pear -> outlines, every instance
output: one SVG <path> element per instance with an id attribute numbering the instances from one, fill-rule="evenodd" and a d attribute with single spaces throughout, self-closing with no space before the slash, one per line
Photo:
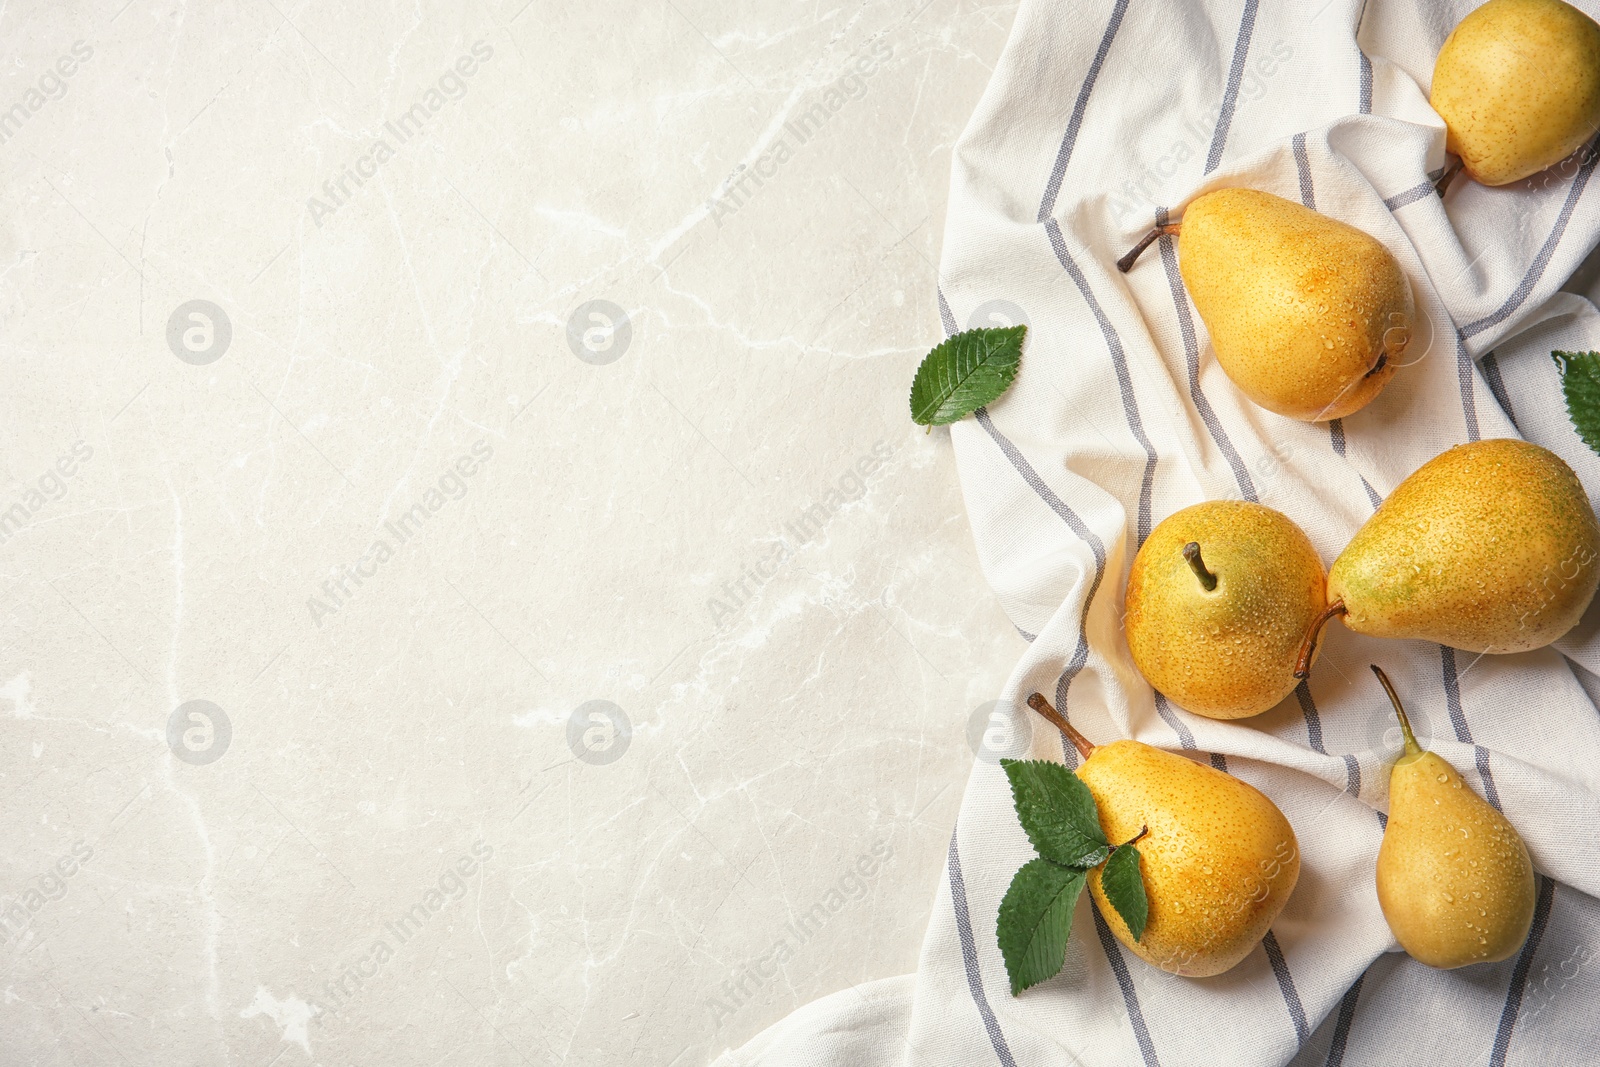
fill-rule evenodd
<path id="1" fill-rule="evenodd" d="M 1087 884 L 1099 911 L 1118 940 L 1136 955 L 1166 972 L 1202 978 L 1228 971 L 1249 954 L 1281 912 L 1298 879 L 1301 860 L 1293 827 L 1268 797 L 1238 778 L 1187 758 L 1129 739 L 1093 746 L 1036 692 L 1027 703 L 1066 734 L 1084 758 L 1076 773 L 1092 794 L 1107 841 L 1136 841 L 1148 904 L 1148 922 L 1138 942 L 1103 892 L 1100 869 L 1090 871 Z"/>
<path id="2" fill-rule="evenodd" d="M 1126 587 L 1124 628 L 1135 664 L 1151 685 L 1183 708 L 1214 719 L 1249 717 L 1272 708 L 1298 685 L 1295 669 L 1303 638 L 1325 607 L 1325 577 L 1322 562 L 1304 532 L 1282 513 L 1254 502 L 1212 501 L 1182 509 L 1159 524 L 1136 555 Z"/>
<path id="3" fill-rule="evenodd" d="M 1600 126 L 1600 25 L 1580 10 L 1560 0 L 1490 0 L 1462 20 L 1443 45 L 1434 67 L 1430 103 L 1447 125 L 1447 149 L 1459 156 L 1467 172 L 1483 185 L 1500 186 L 1523 179 L 1565 159 L 1589 140 Z"/>
<path id="4" fill-rule="evenodd" d="M 1377 860 L 1376 877 L 1377 895 L 1388 925 L 1403 948 L 1418 961 L 1442 969 L 1507 959 L 1521 948 L 1529 932 L 1535 905 L 1535 880 L 1525 843 L 1503 815 L 1466 786 L 1452 764 L 1419 746 L 1393 686 L 1379 667 L 1372 665 L 1399 717 L 1405 749 L 1391 771 L 1388 821 Z"/>
<path id="5" fill-rule="evenodd" d="M 1329 570 L 1326 617 L 1341 615 L 1348 628 L 1370 636 L 1425 640 L 1476 653 L 1514 653 L 1540 648 L 1560 638 L 1579 621 L 1600 583 L 1600 528 L 1581 483 L 1562 459 L 1538 445 L 1516 439 L 1491 439 L 1460 445 L 1440 454 L 1404 480 L 1360 529 Z M 1306 640 L 1309 648 L 1324 620 L 1318 620 Z M 1302 676 L 1310 664 L 1303 661 L 1296 669 Z"/>
<path id="6" fill-rule="evenodd" d="M 1234 384 L 1261 407 L 1291 418 L 1314 423 L 1347 416 L 1369 403 L 1393 376 L 1411 340 L 1415 311 L 1411 287 L 1396 258 L 1376 239 L 1352 226 L 1269 193 L 1229 187 L 1204 194 L 1189 204 L 1180 223 L 1158 228 L 1117 265 L 1125 272 L 1143 247 L 1162 233 L 1178 233 L 1179 270 L 1199 315 L 1207 327 L 1219 362 Z"/>

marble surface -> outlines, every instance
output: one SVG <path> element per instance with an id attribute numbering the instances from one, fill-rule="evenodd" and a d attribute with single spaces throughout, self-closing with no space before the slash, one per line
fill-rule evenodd
<path id="1" fill-rule="evenodd" d="M 701 1064 L 817 996 L 913 968 L 971 754 L 969 737 L 1022 648 L 977 570 L 946 435 L 911 427 L 904 402 L 913 367 L 940 334 L 933 296 L 951 149 L 1000 52 L 1014 7 L 941 0 L 836 6 L 767 2 L 364 4 L 24 1 L 0 6 L 0 367 L 0 726 L 0 1062 L 7 1064 Z"/>

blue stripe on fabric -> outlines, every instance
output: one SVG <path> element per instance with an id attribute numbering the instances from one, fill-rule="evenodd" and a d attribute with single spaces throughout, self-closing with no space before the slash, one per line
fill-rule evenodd
<path id="1" fill-rule="evenodd" d="M 1121 946 L 1116 940 L 1096 906 L 1091 908 L 1100 942 L 1113 971 L 1122 994 L 1130 1023 L 1146 1067 L 1159 1067 L 1159 1060 L 1153 1045 Z"/>
<path id="2" fill-rule="evenodd" d="M 1491 352 L 1479 361 L 1479 366 L 1492 394 L 1506 416 L 1520 435 L 1520 430 L 1513 407 L 1499 368 L 1496 354 Z"/>
<path id="3" fill-rule="evenodd" d="M 1489 751 L 1474 741 L 1465 717 L 1461 696 L 1454 649 L 1447 646 L 1441 645 L 1443 679 L 1450 718 L 1458 741 L 1473 745 L 1476 765 L 1479 772 L 1486 800 L 1499 811 L 1501 804 L 1489 764 Z"/>
<path id="4" fill-rule="evenodd" d="M 956 833 L 953 831 L 948 852 L 948 863 L 953 905 L 969 989 L 997 1058 L 1004 1067 L 1017 1067 L 1009 1048 L 1008 1044 L 984 992 L 956 840 Z"/>
<path id="5" fill-rule="evenodd" d="M 1324 1067 L 1342 1067 L 1346 1048 L 1363 981 L 1366 976 L 1364 972 L 1352 985 L 1341 1000 L 1339 1011 L 1331 1041 L 1329 1055 Z"/>
<path id="6" fill-rule="evenodd" d="M 1025 481 L 1046 504 L 1072 529 L 1073 533 L 1089 544 L 1094 554 L 1098 570 L 1103 570 L 1106 559 L 1104 544 L 1098 536 L 1043 480 L 1029 462 L 1009 439 L 998 431 L 985 408 L 979 408 L 974 413 L 978 420 Z"/>
<path id="7" fill-rule="evenodd" d="M 1208 154 L 1204 175 L 1213 172 L 1220 162 L 1234 115 L 1257 12 L 1258 0 L 1246 0 L 1234 49 L 1230 71 L 1221 109 Z"/>
<path id="8" fill-rule="evenodd" d="M 947 336 L 955 334 L 959 329 L 950 306 L 941 288 L 936 289 L 941 320 Z"/>
<path id="9" fill-rule="evenodd" d="M 1539 876 L 1539 887 L 1535 910 L 1528 937 L 1514 965 L 1506 1000 L 1499 1023 L 1489 1062 L 1490 1067 L 1505 1067 L 1510 1041 L 1517 1021 L 1530 967 L 1546 929 L 1553 901 L 1555 883 L 1553 879 Z"/>
<path id="10" fill-rule="evenodd" d="M 1359 60 L 1360 77 L 1359 82 L 1358 113 L 1365 115 L 1372 114 L 1373 82 L 1373 69 L 1371 60 L 1359 44 L 1359 34 L 1368 3 L 1364 0 L 1357 16 L 1352 39 L 1355 43 Z"/>
<path id="11" fill-rule="evenodd" d="M 1472 743 L 1470 729 L 1465 719 L 1463 706 L 1460 698 L 1458 677 L 1454 649 L 1448 646 L 1440 645 L 1443 677 L 1449 715 L 1457 740 L 1463 743 Z"/>
<path id="12" fill-rule="evenodd" d="M 1307 725 L 1308 742 L 1315 751 L 1323 755 L 1329 755 L 1324 745 L 1320 721 L 1320 716 L 1311 693 L 1308 679 L 1302 679 L 1295 691 Z M 1341 758 L 1345 764 L 1347 777 L 1346 793 L 1359 799 L 1362 781 L 1359 762 L 1352 754 L 1342 754 Z"/>
<path id="13" fill-rule="evenodd" d="M 1177 261 L 1174 241 L 1169 235 L 1158 239 L 1161 257 L 1171 292 L 1186 356 L 1190 396 L 1210 434 L 1229 464 L 1244 500 L 1255 502 L 1259 499 L 1246 465 L 1232 443 L 1200 385 L 1199 378 L 1200 351 Z M 1159 208 L 1157 214 L 1157 226 L 1165 225 L 1168 220 L 1167 209 Z"/>
<path id="14" fill-rule="evenodd" d="M 1425 199 L 1436 192 L 1436 188 L 1433 182 L 1425 180 L 1417 185 L 1385 199 L 1383 202 L 1386 208 L 1392 212 L 1400 208 Z"/>
<path id="15" fill-rule="evenodd" d="M 1581 196 L 1600 158 L 1600 137 L 1585 146 L 1586 160 L 1575 176 L 1554 227 L 1521 281 L 1508 299 L 1494 312 L 1463 327 L 1461 333 L 1469 339 L 1509 318 L 1526 301 L 1548 265 Z"/>
<path id="16" fill-rule="evenodd" d="M 1177 736 L 1182 749 L 1188 751 L 1199 751 L 1195 737 L 1186 725 L 1174 712 L 1167 698 L 1158 691 L 1154 691 L 1155 703 L 1158 714 Z M 1219 752 L 1206 753 L 1212 766 L 1219 771 L 1227 772 L 1226 760 Z"/>
<path id="17" fill-rule="evenodd" d="M 1334 419 L 1329 422 L 1331 445 L 1336 454 L 1343 458 L 1347 458 L 1345 430 L 1341 419 Z M 1371 505 L 1375 509 L 1381 504 L 1381 498 L 1364 476 L 1357 472 Z"/>
<path id="18" fill-rule="evenodd" d="M 1315 211 L 1316 206 L 1314 188 L 1312 179 L 1306 142 L 1306 135 L 1303 131 L 1292 138 L 1292 146 L 1297 169 L 1302 205 Z"/>
<path id="19" fill-rule="evenodd" d="M 1320 716 L 1310 691 L 1308 680 L 1302 679 L 1295 692 L 1307 724 L 1308 741 L 1311 747 L 1320 754 L 1329 755 L 1325 747 L 1321 729 Z M 1359 800 L 1362 782 L 1359 762 L 1353 754 L 1342 754 L 1341 758 L 1345 765 L 1347 777 L 1346 793 Z"/>
<path id="20" fill-rule="evenodd" d="M 1103 311 L 1086 278 L 1068 251 L 1063 233 L 1054 219 L 1045 221 L 1045 227 L 1057 259 L 1073 280 L 1098 323 L 1108 348 L 1119 385 L 1125 415 L 1130 431 L 1146 453 L 1146 461 L 1140 492 L 1136 530 L 1138 546 L 1142 546 L 1151 529 L 1151 494 L 1158 457 L 1144 431 L 1124 351 L 1117 332 Z"/>
<path id="21" fill-rule="evenodd" d="M 1475 763 L 1484 787 L 1485 797 L 1497 810 L 1501 809 L 1501 803 L 1490 767 L 1490 751 L 1480 745 L 1474 745 Z"/>
<path id="22" fill-rule="evenodd" d="M 1095 573 L 1080 616 L 1078 642 L 1071 659 L 1058 680 L 1056 691 L 1056 705 L 1063 715 L 1068 715 L 1068 687 L 1086 663 L 1089 650 L 1087 638 L 1087 617 L 1103 577 L 1106 561 L 1106 552 L 1103 542 L 1061 498 L 1045 483 L 1020 450 L 995 427 L 985 408 L 979 408 L 974 413 L 978 421 L 1009 461 L 1039 498 L 1067 524 L 1074 534 L 1090 546 L 1096 561 Z M 1072 750 L 1067 739 L 1062 736 L 1063 752 L 1071 766 Z"/>
<path id="23" fill-rule="evenodd" d="M 1346 765 L 1347 773 L 1347 790 L 1351 796 L 1359 798 L 1362 786 L 1362 779 L 1359 762 L 1355 756 L 1347 753 L 1343 754 L 1342 758 Z"/>
<path id="24" fill-rule="evenodd" d="M 1306 722 L 1309 745 L 1317 752 L 1324 755 L 1328 754 L 1324 746 L 1319 715 L 1310 691 L 1308 680 L 1302 679 L 1294 691 L 1302 710 Z"/>
<path id="25" fill-rule="evenodd" d="M 1477 441 L 1482 437 L 1476 413 L 1474 365 L 1467 347 L 1463 333 L 1458 329 L 1456 333 L 1458 378 L 1461 392 L 1463 413 L 1468 440 Z"/>
<path id="26" fill-rule="evenodd" d="M 1285 959 L 1274 932 L 1269 929 L 1262 942 L 1286 1005 L 1300 1045 L 1304 1044 L 1310 1037 L 1310 1030 L 1304 1009 Z"/>
<path id="27" fill-rule="evenodd" d="M 952 311 L 941 289 L 937 289 L 938 301 L 942 322 L 947 336 L 953 335 L 959 330 Z M 1030 644 L 1037 640 L 1037 635 L 1029 632 L 1013 623 L 1014 627 L 1022 638 Z"/>
<path id="28" fill-rule="evenodd" d="M 1044 222 L 1053 211 L 1075 143 L 1081 128 L 1085 111 L 1097 78 L 1127 9 L 1128 0 L 1116 0 L 1110 19 L 1077 99 L 1061 144 L 1038 212 L 1037 221 Z"/>
<path id="29" fill-rule="evenodd" d="M 1155 703 L 1158 714 L 1177 736 L 1181 747 L 1186 750 L 1197 750 L 1197 743 L 1191 731 L 1173 711 L 1166 697 L 1160 691 L 1155 691 Z"/>

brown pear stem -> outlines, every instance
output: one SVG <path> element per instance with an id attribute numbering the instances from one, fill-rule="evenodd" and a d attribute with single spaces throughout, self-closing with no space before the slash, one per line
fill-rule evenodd
<path id="1" fill-rule="evenodd" d="M 1150 830 L 1146 823 L 1137 835 L 1123 844 L 1125 845 L 1131 845 L 1135 844 L 1146 836 Z"/>
<path id="2" fill-rule="evenodd" d="M 1217 577 L 1206 568 L 1202 557 L 1200 545 L 1196 542 L 1189 542 L 1182 550 L 1182 554 L 1199 579 L 1206 591 L 1214 591 L 1218 583 Z"/>
<path id="3" fill-rule="evenodd" d="M 1454 162 L 1448 166 L 1435 184 L 1435 189 L 1438 196 L 1443 199 L 1451 183 L 1464 167 L 1464 163 L 1460 158 L 1456 158 Z"/>
<path id="4" fill-rule="evenodd" d="M 1375 664 L 1370 666 L 1385 690 L 1398 717 L 1403 734 L 1405 755 L 1418 756 L 1423 751 L 1417 741 L 1394 687 L 1382 669 Z"/>
<path id="5" fill-rule="evenodd" d="M 1179 234 L 1180 228 L 1180 223 L 1170 223 L 1156 226 L 1127 253 L 1116 262 L 1117 269 L 1123 273 L 1127 273 L 1132 267 L 1140 256 L 1149 246 L 1162 236 Z"/>
<path id="6" fill-rule="evenodd" d="M 1329 620 L 1337 616 L 1342 616 L 1347 613 L 1347 609 L 1341 597 L 1332 602 L 1313 622 L 1299 652 L 1293 676 L 1299 679 L 1305 679 L 1309 672 L 1311 659 L 1321 632 Z"/>
<path id="7" fill-rule="evenodd" d="M 1051 706 L 1041 694 L 1034 692 L 1027 700 L 1028 705 L 1039 714 L 1058 728 L 1072 743 L 1084 760 L 1090 759 L 1096 747 Z"/>

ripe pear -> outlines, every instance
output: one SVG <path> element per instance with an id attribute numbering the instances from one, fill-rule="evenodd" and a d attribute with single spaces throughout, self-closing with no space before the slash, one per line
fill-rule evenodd
<path id="1" fill-rule="evenodd" d="M 1314 423 L 1344 417 L 1367 405 L 1393 376 L 1410 342 L 1415 315 L 1412 289 L 1398 262 L 1383 244 L 1357 228 L 1277 196 L 1249 189 L 1227 188 L 1203 194 L 1187 206 L 1180 222 L 1157 229 L 1117 264 L 1125 272 L 1142 249 L 1161 233 L 1177 232 L 1180 273 L 1226 374 L 1253 402 L 1286 417 Z"/>
<path id="2" fill-rule="evenodd" d="M 1540 648 L 1561 637 L 1579 621 L 1600 583 L 1600 528 L 1582 485 L 1567 464 L 1547 449 L 1516 439 L 1489 439 L 1457 446 L 1434 458 L 1403 481 L 1364 524 L 1329 570 L 1326 616 L 1341 615 L 1348 628 L 1372 636 L 1423 640 L 1477 653 L 1514 653 Z"/>
<path id="3" fill-rule="evenodd" d="M 1098 867 L 1088 874 L 1088 887 L 1109 928 L 1128 949 L 1158 968 L 1181 976 L 1206 977 L 1228 971 L 1250 953 L 1280 913 L 1296 884 L 1301 863 L 1293 827 L 1268 797 L 1238 778 L 1184 757 L 1127 739 L 1096 747 L 1075 730 L 1037 693 L 1028 703 L 1065 732 L 1085 759 L 1076 772 L 1092 794 L 1107 841 L 1136 841 L 1148 905 L 1148 922 L 1138 942 L 1104 894 Z"/>
<path id="4" fill-rule="evenodd" d="M 1419 746 L 1392 685 L 1379 667 L 1372 665 L 1400 720 L 1405 749 L 1391 772 L 1388 821 L 1377 861 L 1376 883 L 1379 902 L 1393 934 L 1409 955 L 1432 967 L 1447 969 L 1474 963 L 1502 961 L 1518 951 L 1528 935 L 1535 905 L 1535 877 L 1525 843 L 1503 815 L 1466 786 L 1452 764 Z"/>
<path id="5" fill-rule="evenodd" d="M 1600 25 L 1580 10 L 1560 0 L 1489 0 L 1461 21 L 1443 45 L 1434 68 L 1430 102 L 1447 126 L 1447 149 L 1459 156 L 1468 174 L 1485 185 L 1500 186 L 1523 179 L 1565 159 L 1589 140 L 1600 126 Z"/>
<path id="6" fill-rule="evenodd" d="M 1325 573 L 1320 559 L 1305 533 L 1284 514 L 1259 504 L 1236 501 L 1213 501 L 1184 508 L 1159 524 L 1134 558 L 1126 590 L 1125 634 L 1136 666 L 1153 687 L 1188 711 L 1218 719 L 1242 718 L 1269 710 L 1298 685 L 1294 672 L 1303 637 L 1325 607 Z"/>

